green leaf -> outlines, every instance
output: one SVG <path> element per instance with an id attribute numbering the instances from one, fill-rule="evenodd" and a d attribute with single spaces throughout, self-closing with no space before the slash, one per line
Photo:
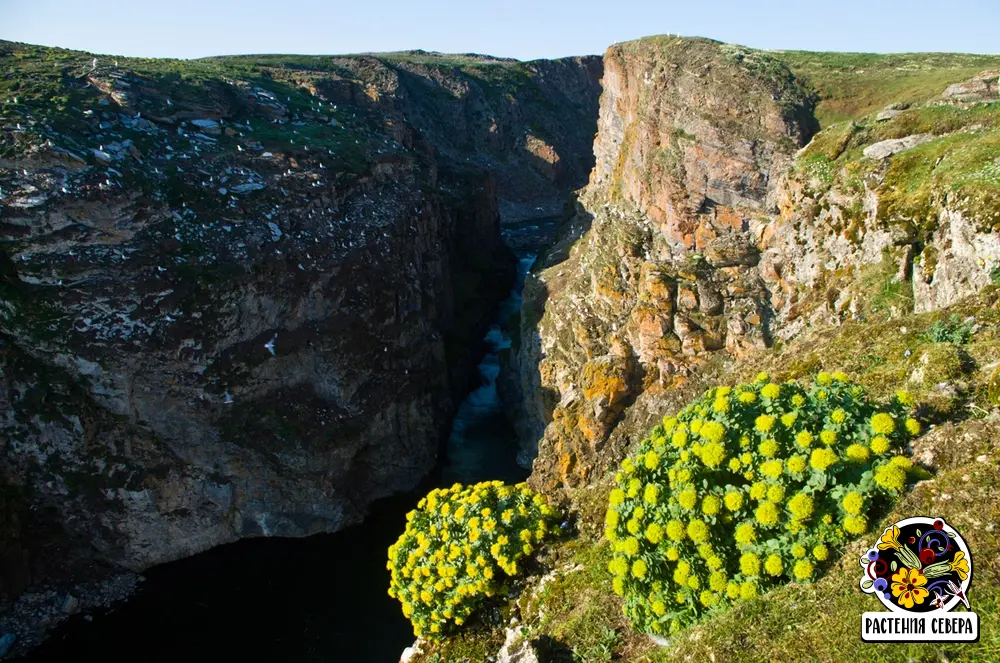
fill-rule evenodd
<path id="1" fill-rule="evenodd" d="M 896 560 L 893 560 L 890 565 L 890 569 L 894 572 L 898 569 L 898 564 Z"/>
<path id="2" fill-rule="evenodd" d="M 862 584 L 862 588 L 866 590 L 870 588 L 875 584 L 872 580 L 867 580 Z"/>

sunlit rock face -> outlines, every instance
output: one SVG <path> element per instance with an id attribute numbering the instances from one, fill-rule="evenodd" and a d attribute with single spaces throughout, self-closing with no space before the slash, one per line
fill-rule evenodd
<path id="1" fill-rule="evenodd" d="M 978 113 L 994 113 L 981 102 L 994 93 L 995 74 L 987 72 L 921 104 L 906 104 L 820 130 L 815 115 L 818 94 L 782 61 L 782 56 L 701 39 L 654 37 L 612 46 L 606 53 L 594 171 L 562 238 L 527 281 L 520 330 L 511 361 L 522 396 L 516 408 L 523 458 L 535 457 L 531 484 L 542 490 L 578 487 L 599 479 L 658 418 L 679 407 L 693 376 L 701 376 L 813 327 L 941 309 L 984 288 L 1000 275 L 997 208 L 988 183 L 995 174 L 996 131 L 985 128 Z"/>
<path id="2" fill-rule="evenodd" d="M 777 177 L 815 129 L 812 114 L 813 97 L 782 64 L 750 51 L 705 40 L 654 38 L 612 46 L 606 53 L 595 167 L 566 240 L 547 257 L 549 266 L 527 284 L 517 364 L 527 385 L 524 409 L 540 438 L 532 479 L 541 488 L 585 483 L 605 466 L 603 450 L 620 419 L 640 394 L 670 389 L 719 350 L 738 355 L 771 341 L 770 296 L 759 274 L 761 221 L 776 210 Z"/>

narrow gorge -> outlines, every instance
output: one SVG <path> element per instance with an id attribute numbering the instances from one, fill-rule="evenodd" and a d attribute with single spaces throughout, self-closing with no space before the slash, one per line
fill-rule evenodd
<path id="1" fill-rule="evenodd" d="M 591 168 L 601 61 L 594 57 L 523 63 L 480 56 L 443 56 L 423 52 L 336 58 L 224 58 L 191 62 L 94 59 L 82 53 L 3 43 L 3 55 L 15 71 L 7 76 L 2 184 L 3 293 L 4 601 L 18 599 L 0 630 L 13 633 L 22 652 L 69 612 L 94 608 L 130 593 L 140 571 L 243 538 L 301 536 L 343 529 L 361 521 L 373 500 L 412 490 L 433 471 L 467 392 L 479 389 L 482 338 L 502 321 L 495 310 L 518 280 L 518 259 L 500 236 L 508 226 L 521 250 L 538 252 L 546 237 L 530 220 L 549 223 Z M 479 457 L 457 475 L 510 476 Z"/>
<path id="2" fill-rule="evenodd" d="M 748 632 L 761 647 L 760 660 L 857 660 L 853 594 L 823 614 L 820 593 L 856 588 L 854 542 L 833 551 L 828 572 L 809 585 L 792 582 L 660 638 L 633 629 L 608 575 L 615 552 L 604 528 L 618 468 L 669 418 L 711 388 L 772 379 L 783 384 L 845 370 L 873 399 L 912 398 L 917 435 L 905 451 L 912 466 L 902 504 L 945 515 L 978 551 L 997 548 L 1000 409 L 1000 57 L 944 54 L 879 55 L 756 50 L 699 38 L 660 36 L 612 45 L 604 55 L 531 61 L 417 51 L 351 56 L 239 56 L 185 61 L 117 58 L 2 41 L 0 213 L 0 632 L 26 660 L 61 660 L 90 649 L 115 660 L 175 660 L 197 645 L 205 654 L 297 660 L 396 661 L 402 649 L 407 663 L 740 660 Z M 395 542 L 436 488 L 496 479 L 528 492 L 558 516 L 518 533 L 524 554 L 469 623 L 442 639 L 410 626 L 389 586 Z M 1000 568 L 985 559 L 976 571 L 979 601 L 996 600 Z M 793 644 L 786 623 L 804 625 Z M 872 512 L 872 531 L 891 512 Z"/>

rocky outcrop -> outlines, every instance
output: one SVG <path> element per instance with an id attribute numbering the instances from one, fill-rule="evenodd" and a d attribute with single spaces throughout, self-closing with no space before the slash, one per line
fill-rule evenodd
<path id="1" fill-rule="evenodd" d="M 612 46 L 606 54 L 595 168 L 572 225 L 526 286 L 517 362 L 523 384 L 537 386 L 521 407 L 539 436 L 523 440 L 522 456 L 530 457 L 538 441 L 531 482 L 540 490 L 585 485 L 615 464 L 635 437 L 666 412 L 680 405 L 694 374 L 704 376 L 755 349 L 795 337 L 809 327 L 851 320 L 882 320 L 907 312 L 940 309 L 978 291 L 1000 275 L 999 214 L 991 188 L 996 176 L 996 120 L 994 107 L 950 93 L 951 102 L 900 103 L 895 112 L 832 125 L 816 135 L 815 96 L 780 60 L 780 56 L 704 40 L 657 37 Z"/>
<path id="2" fill-rule="evenodd" d="M 499 237 L 501 210 L 513 218 L 552 207 L 589 172 L 600 58 L 528 63 L 417 53 L 341 58 L 229 58 L 185 63 L 107 59 L 63 50 L 55 70 L 45 49 L 3 42 L 0 57 L 17 60 L 21 78 L 32 82 L 4 106 L 4 141 L 0 163 L 0 429 L 4 602 L 34 583 L 101 575 L 112 568 L 138 570 L 247 536 L 297 536 L 337 530 L 361 519 L 372 499 L 411 488 L 431 469 L 455 408 L 473 378 L 480 340 L 496 301 L 507 295 L 513 279 L 513 258 Z"/>
<path id="3" fill-rule="evenodd" d="M 863 155 L 868 158 L 873 159 L 885 159 L 900 152 L 910 149 L 933 139 L 933 134 L 920 134 L 897 139 L 891 139 L 875 143 L 863 149 Z M 892 118 L 888 118 L 882 117 L 879 121 Z"/>
<path id="4" fill-rule="evenodd" d="M 605 57 L 605 76 L 595 153 L 597 162 L 573 227 L 526 288 L 518 364 L 537 367 L 539 391 L 548 402 L 529 401 L 535 421 L 547 421 L 531 477 L 537 488 L 583 484 L 608 464 L 602 449 L 631 404 L 645 391 L 671 389 L 721 349 L 737 355 L 770 342 L 769 296 L 757 269 L 761 252 L 754 239 L 763 219 L 776 210 L 778 176 L 813 131 L 812 96 L 780 63 L 760 53 L 703 40 L 652 38 L 610 47 Z"/>
<path id="5" fill-rule="evenodd" d="M 1000 71 L 985 71 L 966 81 L 950 85 L 942 94 L 942 98 L 960 102 L 974 102 L 1000 99 Z"/>
<path id="6" fill-rule="evenodd" d="M 997 275 L 1000 271 L 1000 232 L 985 232 L 964 213 L 942 208 L 936 229 L 922 253 L 926 260 L 913 264 L 912 280 L 914 293 L 914 311 L 924 312 L 947 307 L 997 281 Z M 992 269 L 987 269 L 988 260 Z"/>
<path id="7" fill-rule="evenodd" d="M 592 143 L 595 132 L 602 65 L 601 57 L 591 56 L 522 62 L 482 56 L 443 56 L 417 51 L 382 56 L 334 58 L 339 73 L 311 83 L 336 103 L 359 105 L 390 116 L 393 127 L 413 126 L 441 157 L 491 172 L 496 180 L 501 214 L 505 222 L 560 214 L 568 192 L 585 184 L 593 163 Z"/>

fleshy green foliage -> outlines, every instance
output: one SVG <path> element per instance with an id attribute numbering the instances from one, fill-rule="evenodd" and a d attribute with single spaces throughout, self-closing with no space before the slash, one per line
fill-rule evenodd
<path id="1" fill-rule="evenodd" d="M 958 345 L 963 345 L 969 341 L 973 334 L 974 325 L 970 322 L 963 321 L 961 317 L 957 314 L 953 314 L 946 319 L 934 322 L 925 332 L 924 337 L 927 341 L 934 343 L 941 343 L 946 342 Z"/>
<path id="2" fill-rule="evenodd" d="M 389 595 L 401 601 L 404 615 L 410 619 L 416 636 L 438 639 L 466 620 L 486 598 L 499 593 L 504 578 L 517 576 L 520 571 L 519 562 L 533 554 L 537 546 L 552 537 L 551 526 L 556 515 L 542 495 L 534 493 L 523 484 L 507 486 L 497 480 L 466 487 L 456 484 L 449 488 L 432 490 L 408 515 L 406 530 L 389 549 L 387 567 L 391 572 Z"/>
<path id="3" fill-rule="evenodd" d="M 764 589 L 790 580 L 811 581 L 835 555 L 833 551 L 869 529 L 869 520 L 905 488 L 910 461 L 895 454 L 920 430 L 919 422 L 907 417 L 913 398 L 901 390 L 890 403 L 880 407 L 842 373 L 820 373 L 807 389 L 794 382 L 775 384 L 764 373 L 752 384 L 711 389 L 676 416 L 666 418 L 640 446 L 636 455 L 623 461 L 609 500 L 605 534 L 613 543 L 615 556 L 609 564 L 614 591 L 624 597 L 624 612 L 638 630 L 657 633 L 673 632 L 709 611 L 718 610 L 735 601 L 753 599 Z"/>

